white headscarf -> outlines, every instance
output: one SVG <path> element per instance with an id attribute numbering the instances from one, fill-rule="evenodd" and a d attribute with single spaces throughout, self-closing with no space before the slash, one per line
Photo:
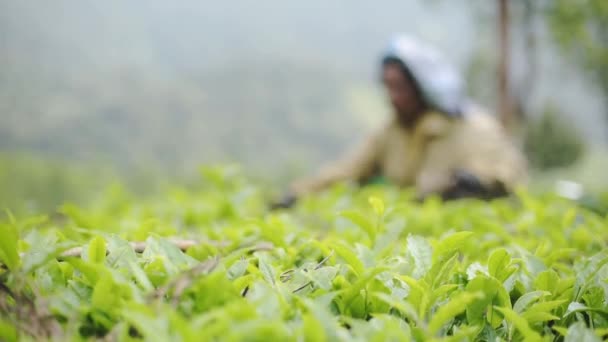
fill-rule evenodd
<path id="1" fill-rule="evenodd" d="M 462 115 L 466 104 L 465 85 L 460 73 L 451 65 L 446 61 L 442 57 L 438 50 L 411 37 L 404 35 L 399 35 L 392 39 L 382 59 L 391 58 L 395 58 L 402 62 L 412 75 L 420 89 L 425 100 L 429 105 L 446 114 L 452 116 L 457 116 Z"/>

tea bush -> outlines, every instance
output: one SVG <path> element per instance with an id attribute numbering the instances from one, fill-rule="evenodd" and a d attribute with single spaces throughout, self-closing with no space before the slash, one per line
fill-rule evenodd
<path id="1" fill-rule="evenodd" d="M 204 184 L 193 189 L 175 188 L 151 200 L 137 200 L 115 189 L 94 206 L 83 208 L 69 203 L 61 208 L 63 216 L 15 217 L 9 214 L 1 225 L 0 262 L 0 340 L 78 340 L 91 339 L 169 341 L 265 341 L 270 340 L 317 341 L 599 341 L 608 336 L 608 219 L 553 196 L 531 196 L 523 192 L 512 198 L 486 202 L 472 200 L 444 203 L 432 198 L 422 203 L 414 203 L 412 193 L 384 186 L 371 186 L 357 190 L 341 184 L 322 194 L 303 199 L 292 211 L 267 212 L 265 190 L 253 185 L 233 169 L 213 168 L 204 170 Z"/>

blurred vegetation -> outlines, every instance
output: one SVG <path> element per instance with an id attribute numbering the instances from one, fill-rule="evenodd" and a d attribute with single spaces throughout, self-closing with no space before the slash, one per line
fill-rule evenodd
<path id="1" fill-rule="evenodd" d="M 253 172 L 250 168 L 244 169 L 234 164 L 199 167 L 198 171 L 186 177 L 150 169 L 120 169 L 104 163 L 84 163 L 19 153 L 0 153 L 0 210 L 7 209 L 19 216 L 41 213 L 51 214 L 64 211 L 66 203 L 72 203 L 84 208 L 102 199 L 112 198 L 115 202 L 107 205 L 120 205 L 121 201 L 116 198 L 126 198 L 132 201 L 137 198 L 143 201 L 149 198 L 158 198 L 159 194 L 178 187 L 186 188 L 190 191 L 203 191 L 209 187 L 218 186 L 232 180 L 235 175 L 243 175 L 262 192 L 259 196 L 269 201 L 279 195 L 280 185 L 292 179 L 291 175 L 298 173 L 298 169 L 286 170 L 282 173 L 277 170 L 277 176 Z M 531 193 L 553 193 L 557 181 L 567 179 L 581 184 L 586 193 L 579 204 L 600 213 L 608 213 L 608 183 L 603 174 L 596 171 L 608 169 L 608 159 L 603 151 L 592 150 L 583 155 L 576 164 L 565 167 L 558 167 L 547 170 L 537 170 L 532 173 Z M 264 202 L 257 206 L 266 206 Z"/>
<path id="2" fill-rule="evenodd" d="M 278 170 L 271 175 L 250 169 L 244 170 L 238 165 L 229 163 L 196 167 L 188 174 L 173 173 L 153 166 L 143 167 L 126 167 L 102 161 L 86 162 L 22 152 L 0 152 L 0 211 L 9 210 L 14 214 L 23 215 L 38 213 L 54 214 L 61 211 L 65 204 L 75 204 L 86 207 L 102 198 L 106 199 L 116 195 L 142 199 L 151 198 L 176 187 L 186 188 L 190 191 L 202 191 L 208 187 L 230 181 L 237 175 L 246 174 L 248 179 L 265 190 L 264 196 L 278 196 L 279 192 L 286 183 L 293 179 L 294 175 L 301 172 L 301 168 L 294 164 L 284 170 Z"/>
<path id="3" fill-rule="evenodd" d="M 549 21 L 553 34 L 567 56 L 576 61 L 586 70 L 589 77 L 595 81 L 601 89 L 606 103 L 608 104 L 608 1 L 602 0 L 554 0 L 548 11 Z"/>
<path id="4" fill-rule="evenodd" d="M 112 188 L 126 186 L 125 190 L 136 195 L 152 195 L 162 188 L 169 180 L 152 171 L 141 169 L 131 169 L 123 171 L 103 163 L 85 163 L 56 158 L 52 158 L 28 153 L 2 152 L 0 158 L 0 210 L 8 209 L 16 213 L 53 212 L 64 203 L 69 202 L 85 205 L 103 195 Z"/>
<path id="5" fill-rule="evenodd" d="M 59 156 L 75 160 L 89 160 L 94 156 L 127 167 L 147 165 L 161 166 L 170 171 L 192 170 L 200 163 L 238 161 L 258 170 L 267 169 L 269 163 L 280 166 L 293 161 L 295 155 L 302 163 L 317 162 L 324 156 L 337 154 L 343 146 L 351 143 L 353 130 L 362 130 L 364 115 L 351 106 L 352 93 L 361 94 L 357 81 L 330 68 L 311 64 L 305 66 L 279 61 L 259 65 L 235 66 L 168 79 L 151 77 L 138 69 L 113 70 L 101 76 L 97 73 L 59 82 L 44 72 L 36 75 L 37 86 L 29 89 L 11 88 L 21 76 L 8 74 L 0 78 L 0 95 L 20 100 L 0 103 L 0 111 L 6 123 L 0 130 L 0 146 L 9 149 L 18 147 L 50 156 Z M 20 91 L 37 100 L 25 101 Z"/>
<path id="6" fill-rule="evenodd" d="M 585 147 L 584 139 L 574 126 L 567 123 L 559 113 L 555 107 L 548 106 L 540 117 L 532 120 L 528 124 L 525 135 L 524 149 L 532 167 L 541 170 L 547 170 L 555 168 L 570 166 L 578 161 L 584 153 Z"/>
<path id="7" fill-rule="evenodd" d="M 201 6 L 194 1 L 173 7 L 159 0 L 148 6 L 127 3 L 63 2 L 48 5 L 0 0 L 0 13 L 11 13 L 0 20 L 0 31 L 7 33 L 0 58 L 0 118 L 0 151 L 23 151 L 0 154 L 0 208 L 49 212 L 65 201 L 85 203 L 117 182 L 128 184 L 128 190 L 144 196 L 167 184 L 184 183 L 194 186 L 198 164 L 239 162 L 262 183 L 278 187 L 300 174 L 311 171 L 326 159 L 334 157 L 384 119 L 389 112 L 372 80 L 376 76 L 373 61 L 389 32 L 400 30 L 417 34 L 447 48 L 453 58 L 465 51 L 477 51 L 470 59 L 468 74 L 470 94 L 492 109 L 495 99 L 495 1 L 434 2 L 424 18 L 409 10 L 416 2 L 389 1 L 379 5 L 371 2 L 326 10 L 325 1 L 303 2 L 295 10 L 275 3 L 240 3 L 247 10 L 238 12 L 220 4 Z M 535 17 L 548 28 L 563 52 L 587 71 L 608 99 L 608 2 L 604 0 L 559 0 L 534 2 Z M 552 186 L 547 180 L 563 177 L 593 183 L 605 173 L 605 168 L 585 159 L 604 158 L 605 150 L 581 159 L 580 136 L 553 115 L 532 120 L 526 147 L 534 165 L 546 171 L 535 179 L 546 189 Z M 522 40 L 522 14 L 530 0 L 513 3 L 513 41 Z M 478 11 L 472 33 L 459 26 L 462 12 Z M 581 127 L 606 126 L 585 113 L 577 117 Z M 472 38 L 453 43 L 444 27 L 459 27 L 458 35 Z M 243 27 L 224 23 L 222 18 L 234 14 Z M 314 14 L 318 24 L 311 26 L 299 22 Z M 539 49 L 555 43 L 539 35 Z M 244 32 L 260 39 L 244 45 Z M 548 89 L 569 91 L 566 84 L 550 85 Z M 163 32 L 171 20 L 179 20 L 183 25 L 172 25 L 172 31 Z M 562 59 L 549 49 L 544 59 Z M 571 103 L 583 106 L 585 93 Z M 558 106 L 566 101 L 551 93 Z M 268 15 L 268 21 L 250 19 Z M 512 52 L 515 58 L 522 53 L 521 49 Z M 539 112 L 532 109 L 530 119 Z M 563 167 L 577 160 L 577 165 Z"/>

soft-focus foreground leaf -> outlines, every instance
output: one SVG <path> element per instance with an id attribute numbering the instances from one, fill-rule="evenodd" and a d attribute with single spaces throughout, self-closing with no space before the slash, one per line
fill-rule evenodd
<path id="1" fill-rule="evenodd" d="M 517 198 L 486 202 L 466 200 L 443 203 L 438 197 L 415 203 L 411 191 L 375 185 L 356 189 L 343 184 L 316 195 L 301 198 L 291 211 L 266 212 L 264 189 L 247 180 L 235 167 L 203 168 L 201 183 L 188 188 L 174 187 L 156 198 L 140 199 L 112 191 L 91 206 L 65 205 L 61 210 L 63 216 L 49 220 L 39 216 L 19 219 L 11 216 L 0 224 L 0 341 L 28 340 L 263 341 L 273 340 L 308 341 L 596 341 L 608 338 L 608 219 L 560 198 L 519 193 Z"/>

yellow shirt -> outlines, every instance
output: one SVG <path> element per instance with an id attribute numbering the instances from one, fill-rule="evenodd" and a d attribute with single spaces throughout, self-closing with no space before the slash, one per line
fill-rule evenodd
<path id="1" fill-rule="evenodd" d="M 336 182 L 345 181 L 363 182 L 376 175 L 382 175 L 394 184 L 405 187 L 414 186 L 420 195 L 442 192 L 452 185 L 453 175 L 457 170 L 464 170 L 476 176 L 482 184 L 490 187 L 498 181 L 509 191 L 526 180 L 526 161 L 501 126 L 493 117 L 479 111 L 472 111 L 460 118 L 451 118 L 436 112 L 426 112 L 414 126 L 408 129 L 399 124 L 395 119 L 367 139 L 346 157 L 325 167 L 314 177 L 296 182 L 292 186 L 292 191 L 299 195 L 321 190 Z"/>

